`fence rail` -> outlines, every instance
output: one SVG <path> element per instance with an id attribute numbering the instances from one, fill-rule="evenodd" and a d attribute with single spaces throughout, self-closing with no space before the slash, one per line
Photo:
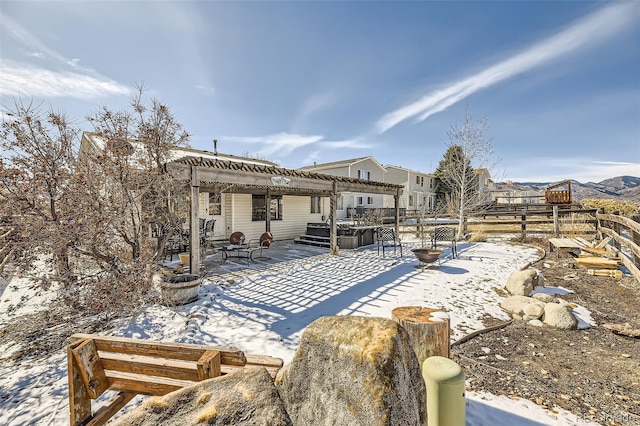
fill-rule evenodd
<path id="1" fill-rule="evenodd" d="M 616 214 L 611 214 L 597 213 L 596 217 L 599 222 L 598 229 L 598 234 L 603 238 L 610 237 L 614 242 L 613 246 L 607 246 L 609 250 L 619 257 L 627 269 L 640 281 L 640 223 L 638 223 L 639 216 L 634 216 L 635 220 L 630 219 Z M 626 238 L 623 233 L 628 234 L 630 238 Z"/>
<path id="2" fill-rule="evenodd" d="M 597 235 L 598 227 L 596 216 L 597 209 L 561 209 L 555 206 L 550 210 L 536 210 L 515 212 L 503 211 L 486 211 L 468 219 L 464 230 L 482 232 L 490 234 L 520 233 L 523 238 L 530 234 L 551 234 L 555 236 L 564 235 Z"/>

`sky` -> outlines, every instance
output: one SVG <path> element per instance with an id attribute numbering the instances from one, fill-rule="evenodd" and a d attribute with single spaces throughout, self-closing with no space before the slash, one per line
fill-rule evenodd
<path id="1" fill-rule="evenodd" d="M 191 137 L 193 148 L 213 151 L 213 139 L 218 139 L 218 151 L 228 154 L 258 156 L 290 168 L 372 155 L 378 162 L 433 173 L 448 147 L 450 127 L 462 125 L 467 109 L 474 120 L 486 119 L 491 124 L 486 136 L 494 152 L 489 166 L 495 181 L 552 182 L 567 179 L 595 182 L 622 175 L 640 176 L 640 2 L 537 1 L 398 1 L 271 2 L 159 1 L 86 2 L 74 1 L 0 1 L 0 105 L 4 116 L 19 100 L 38 103 L 66 114 L 83 130 L 93 130 L 85 117 L 102 105 L 118 110 L 127 104 L 137 83 L 146 85 L 148 94 L 167 104 Z"/>

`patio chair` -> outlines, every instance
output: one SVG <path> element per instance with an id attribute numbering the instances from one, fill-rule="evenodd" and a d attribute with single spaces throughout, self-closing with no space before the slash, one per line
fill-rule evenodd
<path id="1" fill-rule="evenodd" d="M 204 243 L 210 242 L 213 236 L 214 232 L 215 219 L 211 219 L 206 221 L 204 228 L 200 230 L 200 236 L 201 244 L 206 244 Z"/>
<path id="2" fill-rule="evenodd" d="M 237 231 L 237 232 L 232 233 L 229 238 L 229 242 L 233 245 L 238 246 L 244 245 L 245 238 L 246 238 L 244 234 L 241 232 Z"/>
<path id="3" fill-rule="evenodd" d="M 437 248 L 438 241 L 450 243 L 451 249 L 452 258 L 458 257 L 457 256 L 456 230 L 451 227 L 435 227 L 432 236 L 432 248 Z"/>
<path id="4" fill-rule="evenodd" d="M 385 249 L 393 247 L 394 255 L 396 251 L 396 247 L 400 247 L 400 254 L 402 257 L 402 245 L 401 241 L 397 235 L 394 228 L 377 228 L 376 233 L 378 249 L 378 256 L 380 253 L 380 249 L 382 249 L 383 258 L 385 253 Z"/>
<path id="5" fill-rule="evenodd" d="M 264 260 L 268 260 L 269 258 L 263 256 L 263 250 L 269 248 L 273 241 L 273 236 L 270 232 L 266 232 L 261 235 L 259 239 L 249 240 L 248 247 L 250 254 L 249 256 L 252 261 L 253 259 L 254 253 L 259 251 L 260 253 L 257 259 Z"/>

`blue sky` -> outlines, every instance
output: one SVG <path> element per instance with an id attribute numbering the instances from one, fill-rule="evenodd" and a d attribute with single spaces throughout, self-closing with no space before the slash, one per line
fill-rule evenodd
<path id="1" fill-rule="evenodd" d="M 585 183 L 622 175 L 640 176 L 640 2 L 528 2 L 524 1 L 466 2 L 217 2 L 210 1 L 46 2 L 1 0 L 0 5 L 0 100 L 4 111 L 12 106 L 15 98 L 40 101 L 66 113 L 87 131 L 92 129 L 83 118 L 101 104 L 116 108 L 126 104 L 135 83 L 144 83 L 156 97 L 168 104 L 191 136 L 193 148 L 212 150 L 212 139 L 218 139 L 218 150 L 227 153 L 260 155 L 287 168 L 370 155 L 380 162 L 432 173 L 445 152 L 450 126 L 463 121 L 466 106 L 474 118 L 486 117 L 491 125 L 489 133 L 499 163 L 493 171 L 496 180 L 553 181 L 571 178 Z"/>

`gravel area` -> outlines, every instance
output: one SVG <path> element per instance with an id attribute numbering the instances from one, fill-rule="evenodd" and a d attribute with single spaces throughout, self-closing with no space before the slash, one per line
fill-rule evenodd
<path id="1" fill-rule="evenodd" d="M 468 390 L 484 391 L 499 395 L 527 398 L 541 406 L 552 410 L 558 407 L 568 410 L 577 416 L 577 422 L 587 419 L 605 425 L 640 425 L 640 339 L 619 335 L 600 325 L 607 323 L 629 324 L 636 329 L 640 329 L 640 285 L 631 275 L 618 279 L 586 275 L 586 270 L 576 268 L 572 255 L 551 253 L 534 265 L 545 277 L 545 285 L 565 288 L 574 292 L 559 297 L 587 308 L 598 326 L 582 330 L 561 330 L 547 326 L 539 327 L 515 320 L 505 327 L 482 334 L 452 348 L 452 358 L 464 367 L 468 381 Z M 485 322 L 488 327 L 502 322 L 488 317 Z"/>

